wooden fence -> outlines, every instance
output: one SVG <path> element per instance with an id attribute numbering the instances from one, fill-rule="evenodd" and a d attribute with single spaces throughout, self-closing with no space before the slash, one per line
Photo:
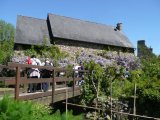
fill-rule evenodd
<path id="1" fill-rule="evenodd" d="M 15 85 L 15 88 L 14 97 L 17 101 L 18 99 L 25 100 L 31 100 L 40 98 L 45 97 L 51 96 L 52 98 L 52 103 L 65 99 L 65 93 L 67 88 L 68 93 L 68 97 L 73 97 L 79 95 L 80 95 L 80 86 L 75 84 L 77 83 L 76 82 L 82 79 L 82 77 L 79 77 L 75 75 L 75 71 L 86 73 L 88 72 L 85 70 L 77 70 L 62 68 L 57 68 L 50 66 L 38 66 L 25 64 L 13 63 L 8 63 L 8 65 L 7 66 L 3 65 L 0 65 L 0 68 L 1 70 L 5 68 L 6 69 L 10 69 L 14 71 L 15 71 L 15 76 L 9 77 L 0 77 L 0 81 L 3 82 L 4 82 L 5 85 Z M 23 85 L 27 85 L 31 83 L 44 83 L 46 82 L 52 85 L 52 89 L 46 92 L 27 93 L 21 93 L 20 90 L 20 86 Z M 31 68 L 38 68 L 39 70 L 46 69 L 51 71 L 52 75 L 50 78 L 31 78 L 27 77 L 27 70 Z M 59 73 L 64 71 L 65 75 L 61 76 L 58 76 L 58 72 Z M 58 83 L 62 82 L 61 87 L 57 88 L 58 84 Z M 71 83 L 69 87 L 67 83 Z"/>

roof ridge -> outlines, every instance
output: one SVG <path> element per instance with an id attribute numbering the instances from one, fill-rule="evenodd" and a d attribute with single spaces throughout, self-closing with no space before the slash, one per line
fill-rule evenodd
<path id="1" fill-rule="evenodd" d="M 16 15 L 19 16 L 24 17 L 32 19 L 43 20 L 44 21 L 45 20 L 46 22 L 46 19 L 38 18 L 33 17 L 29 16 L 20 15 Z"/>
<path id="2" fill-rule="evenodd" d="M 110 27 L 114 29 L 114 26 L 105 24 L 106 23 L 100 23 L 87 20 L 84 20 L 77 18 L 70 17 L 56 14 L 50 13 L 47 14 L 49 15 L 53 15 L 66 18 L 73 19 L 74 20 L 78 20 L 84 22 L 95 24 L 105 26 Z"/>

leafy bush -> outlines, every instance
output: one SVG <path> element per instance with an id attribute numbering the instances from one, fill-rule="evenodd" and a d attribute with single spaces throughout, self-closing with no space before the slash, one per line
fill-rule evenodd
<path id="1" fill-rule="evenodd" d="M 62 116 L 58 110 L 55 114 L 50 114 L 52 113 L 52 109 L 50 107 L 39 104 L 35 104 L 30 101 L 16 101 L 12 99 L 5 95 L 1 101 L 0 99 L 0 120 L 66 120 L 66 115 L 67 114 L 63 113 Z M 72 114 L 72 111 L 68 111 L 67 116 L 67 120 L 83 120 L 83 115 L 79 115 L 75 116 Z"/>
<path id="2" fill-rule="evenodd" d="M 7 96 L 4 96 L 2 100 L 0 102 L 0 120 L 14 120 L 12 119 L 17 120 L 53 120 L 53 116 L 50 115 L 50 111 L 51 112 L 49 108 L 44 106 L 45 105 L 34 104 L 28 101 L 29 102 L 25 101 L 16 101 L 12 99 Z"/>
<path id="3" fill-rule="evenodd" d="M 14 120 L 12 119 L 19 120 L 27 120 L 32 119 L 32 104 L 29 102 L 25 102 L 15 101 L 8 98 L 10 97 L 4 96 L 2 100 L 0 102 L 0 120 Z"/>
<path id="4" fill-rule="evenodd" d="M 32 105 L 32 119 L 35 120 L 53 120 L 53 115 L 51 114 L 52 110 L 50 107 L 40 104 L 36 104 L 36 103 Z"/>
<path id="5" fill-rule="evenodd" d="M 7 63 L 10 59 L 10 58 L 13 54 L 13 47 L 14 45 L 13 40 L 10 40 L 6 41 L 0 41 L 0 64 Z"/>

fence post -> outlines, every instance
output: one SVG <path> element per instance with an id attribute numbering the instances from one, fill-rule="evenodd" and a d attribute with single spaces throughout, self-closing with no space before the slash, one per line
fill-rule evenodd
<path id="1" fill-rule="evenodd" d="M 67 120 L 68 116 L 67 117 L 68 111 L 68 89 L 66 89 L 66 120 Z"/>
<path id="2" fill-rule="evenodd" d="M 17 66 L 16 69 L 16 77 L 15 86 L 16 84 L 15 89 L 15 100 L 18 100 L 19 96 L 19 91 L 20 77 L 20 66 Z"/>
<path id="3" fill-rule="evenodd" d="M 112 120 L 112 81 L 111 79 L 110 88 L 110 98 L 111 108 L 110 108 L 111 120 Z"/>
<path id="4" fill-rule="evenodd" d="M 73 98 L 75 94 L 74 95 L 75 87 L 75 71 L 73 69 Z"/>
<path id="5" fill-rule="evenodd" d="M 54 103 L 54 99 L 55 91 L 55 70 L 54 68 L 52 72 L 53 72 L 52 87 L 52 103 Z"/>
<path id="6" fill-rule="evenodd" d="M 133 113 L 135 116 L 136 112 L 136 84 L 135 82 L 134 89 L 134 109 Z"/>

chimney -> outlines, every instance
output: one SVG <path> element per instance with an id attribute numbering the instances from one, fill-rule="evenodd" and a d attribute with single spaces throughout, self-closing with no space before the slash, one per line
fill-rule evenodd
<path id="1" fill-rule="evenodd" d="M 116 29 L 120 31 L 122 30 L 122 23 L 117 23 Z"/>

